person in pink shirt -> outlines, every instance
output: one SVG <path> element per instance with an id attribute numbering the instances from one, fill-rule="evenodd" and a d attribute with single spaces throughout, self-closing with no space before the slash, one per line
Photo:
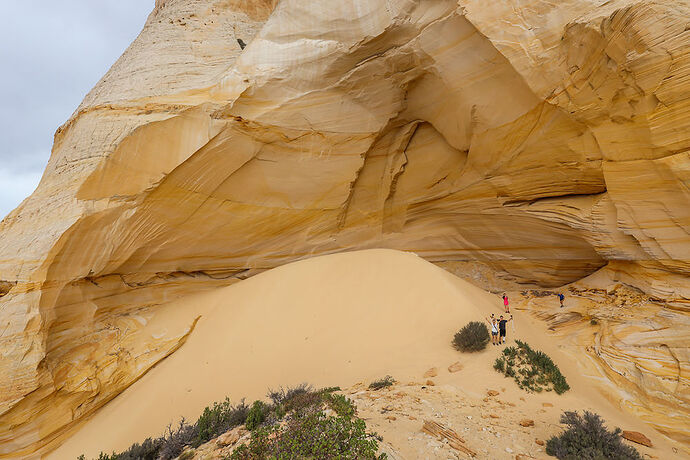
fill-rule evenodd
<path id="1" fill-rule="evenodd" d="M 504 307 L 506 313 L 510 313 L 509 306 L 509 302 L 508 298 L 504 293 L 503 297 Z"/>

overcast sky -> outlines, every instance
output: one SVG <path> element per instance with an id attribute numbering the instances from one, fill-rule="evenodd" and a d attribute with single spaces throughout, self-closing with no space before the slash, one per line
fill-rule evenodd
<path id="1" fill-rule="evenodd" d="M 0 170 L 0 220 L 35 189 L 49 157 L 55 130 L 68 119 L 84 97 L 141 31 L 147 17 L 153 8 L 154 0 L 7 0 L 1 2 L 4 20 L 0 32 Z"/>

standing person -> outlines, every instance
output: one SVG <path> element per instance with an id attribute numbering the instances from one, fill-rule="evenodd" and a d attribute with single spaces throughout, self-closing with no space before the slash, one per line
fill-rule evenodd
<path id="1" fill-rule="evenodd" d="M 506 341 L 506 326 L 507 322 L 514 320 L 512 314 L 509 319 L 505 320 L 501 314 L 499 321 L 498 320 L 499 326 L 499 343 L 505 343 Z"/>
<path id="2" fill-rule="evenodd" d="M 558 295 L 560 303 L 560 307 L 563 308 L 564 306 L 563 301 L 564 303 L 564 295 L 562 293 L 558 293 Z"/>
<path id="3" fill-rule="evenodd" d="M 492 314 L 490 319 L 486 318 L 487 322 L 490 324 L 491 328 L 491 336 L 492 344 L 495 345 L 499 345 L 498 330 L 498 324 L 496 319 L 493 314 Z"/>
<path id="4" fill-rule="evenodd" d="M 508 298 L 504 293 L 503 297 L 504 307 L 505 313 L 510 313 L 509 306 L 509 302 Z"/>

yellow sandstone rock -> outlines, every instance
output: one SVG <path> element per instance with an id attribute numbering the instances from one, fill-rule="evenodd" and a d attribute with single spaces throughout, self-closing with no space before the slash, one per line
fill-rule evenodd
<path id="1" fill-rule="evenodd" d="M 428 378 L 432 377 L 436 377 L 438 374 L 438 369 L 434 367 L 429 369 L 424 373 L 423 377 Z"/>
<path id="2" fill-rule="evenodd" d="M 558 2 L 453 0 L 316 2 L 261 0 L 158 0 L 141 34 L 57 132 L 51 158 L 38 189 L 0 224 L 0 455 L 26 456 L 58 439 L 183 344 L 195 321 L 182 326 L 166 321 L 165 306 L 171 299 L 233 283 L 263 270 L 313 255 L 372 247 L 410 250 L 455 272 L 476 260 L 503 278 L 548 288 L 578 280 L 605 266 L 622 282 L 639 288 L 661 308 L 685 319 L 690 309 L 690 177 L 689 2 L 564 0 Z M 608 377 L 634 382 L 636 396 L 688 415 L 687 382 L 679 371 L 688 367 L 685 321 L 668 321 L 665 335 L 676 339 L 667 353 L 664 343 L 649 339 L 679 370 L 672 381 L 651 361 L 639 373 L 664 376 L 650 391 L 627 373 Z M 601 344 L 626 369 L 643 359 L 616 355 L 619 342 Z M 666 433 L 678 435 L 678 425 L 670 424 Z M 662 425 L 667 412 L 660 412 L 655 420 Z"/>
<path id="3" fill-rule="evenodd" d="M 448 371 L 449 373 L 453 373 L 458 372 L 463 369 L 464 365 L 460 362 L 456 362 L 448 366 Z"/>

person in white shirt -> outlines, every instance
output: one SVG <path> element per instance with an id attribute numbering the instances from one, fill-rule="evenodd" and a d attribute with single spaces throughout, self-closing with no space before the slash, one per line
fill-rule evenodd
<path id="1" fill-rule="evenodd" d="M 492 344 L 495 345 L 499 345 L 498 328 L 498 323 L 496 319 L 492 313 L 491 318 L 492 319 L 486 318 L 486 319 L 489 324 L 491 328 L 491 336 Z"/>

